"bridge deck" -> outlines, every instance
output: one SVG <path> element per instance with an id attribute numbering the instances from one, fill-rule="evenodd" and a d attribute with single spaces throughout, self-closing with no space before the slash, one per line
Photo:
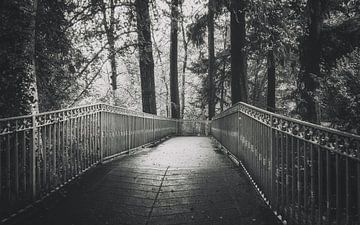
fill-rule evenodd
<path id="1" fill-rule="evenodd" d="M 82 225 L 129 224 L 219 224 L 247 224 L 268 225 L 278 224 L 275 218 L 256 193 L 243 172 L 237 167 L 224 155 L 214 147 L 209 138 L 201 137 L 177 137 L 169 140 L 150 150 L 146 150 L 136 154 L 111 162 L 91 172 L 81 179 L 69 193 L 61 193 L 68 196 L 55 204 L 44 205 L 41 210 L 29 217 L 22 224 Z"/>

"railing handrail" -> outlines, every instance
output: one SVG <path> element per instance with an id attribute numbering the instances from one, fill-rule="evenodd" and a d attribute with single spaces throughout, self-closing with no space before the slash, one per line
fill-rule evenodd
<path id="1" fill-rule="evenodd" d="M 360 140 L 360 135 L 338 130 L 333 128 L 327 127 L 321 125 L 308 122 L 282 115 L 265 110 L 243 102 L 238 102 L 229 108 L 214 117 L 213 120 L 216 120 L 225 116 L 228 115 L 227 113 L 237 107 L 241 105 L 242 105 L 265 114 L 278 118 L 301 124 L 307 126 L 324 131 L 332 133 L 339 135 L 342 135 L 347 137 L 356 139 Z"/>
<path id="2" fill-rule="evenodd" d="M 157 115 L 143 112 L 140 112 L 122 107 L 110 105 L 111 104 L 101 103 L 94 103 L 96 104 L 91 104 L 73 107 L 66 108 L 62 109 L 49 111 L 38 113 L 31 114 L 19 116 L 0 118 L 0 122 L 15 120 L 29 118 L 38 116 L 42 116 L 52 114 L 60 113 L 73 110 L 79 109 L 92 107 L 97 106 L 101 106 L 99 107 L 103 108 L 103 106 L 116 108 L 119 109 L 123 110 L 126 112 L 121 112 L 130 115 L 136 115 L 149 116 L 157 118 L 162 118 L 172 120 L 177 120 L 171 118 Z"/>

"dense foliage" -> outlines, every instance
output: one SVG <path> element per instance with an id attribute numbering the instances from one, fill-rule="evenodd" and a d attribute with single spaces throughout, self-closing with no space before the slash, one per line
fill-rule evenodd
<path id="1" fill-rule="evenodd" d="M 30 113 L 30 106 L 34 101 L 31 88 L 36 87 L 39 98 L 38 104 L 41 111 L 97 102 L 103 102 L 164 115 L 171 116 L 171 94 L 176 88 L 180 99 L 175 101 L 181 117 L 191 119 L 209 119 L 209 109 L 215 108 L 215 112 L 219 113 L 232 105 L 233 96 L 234 64 L 230 61 L 235 58 L 234 40 L 231 35 L 240 27 L 233 26 L 236 16 L 245 15 L 245 39 L 240 41 L 242 59 L 246 59 L 241 72 L 242 85 L 239 89 L 245 93 L 250 104 L 283 114 L 353 132 L 359 133 L 360 121 L 360 55 L 360 2 L 355 0 L 275 0 L 267 1 L 255 0 L 239 1 L 244 11 L 238 14 L 233 10 L 235 6 L 232 0 L 211 1 L 207 0 L 186 1 L 173 1 L 157 0 L 147 1 L 123 0 L 80 1 L 70 0 L 47 1 L 43 0 L 26 0 L 22 1 L 2 0 L 0 6 L 0 117 L 16 116 Z M 170 50 L 171 20 L 177 27 L 177 54 Z M 169 65 L 177 60 L 178 81 L 170 85 L 170 71 L 175 74 L 175 67 Z M 31 50 L 31 33 L 35 31 L 35 62 Z M 173 2 L 179 3 L 175 19 L 171 11 Z M 36 22 L 35 30 L 30 27 L 35 12 Z M 39 6 L 34 13 L 34 2 Z M 274 106 L 269 106 L 269 101 L 276 102 Z M 32 76 L 36 73 L 36 85 Z M 145 109 L 151 103 L 152 110 Z M 209 63 L 214 66 L 209 72 Z"/>

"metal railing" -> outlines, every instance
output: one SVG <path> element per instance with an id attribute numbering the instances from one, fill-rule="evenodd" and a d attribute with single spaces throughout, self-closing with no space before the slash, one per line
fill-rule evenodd
<path id="1" fill-rule="evenodd" d="M 238 159 L 267 203 L 277 215 L 289 224 L 344 224 L 351 225 L 360 224 L 360 136 L 350 134 L 308 123 L 271 113 L 243 103 L 240 103 L 214 118 L 211 130 L 213 136 L 234 156 Z"/>
<path id="2" fill-rule="evenodd" d="M 210 133 L 210 121 L 204 120 L 179 120 L 179 134 L 185 136 L 208 136 Z"/>
<path id="3" fill-rule="evenodd" d="M 160 139 L 166 136 L 178 133 L 179 121 L 143 113 L 136 112 L 103 104 L 97 104 L 88 106 L 19 117 L 0 119 L 0 220 L 19 209 L 47 196 L 98 163 L 111 158 L 128 150 Z"/>

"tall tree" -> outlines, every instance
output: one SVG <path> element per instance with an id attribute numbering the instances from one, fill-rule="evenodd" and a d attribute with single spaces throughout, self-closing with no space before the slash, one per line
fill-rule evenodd
<path id="1" fill-rule="evenodd" d="M 109 0 L 109 5 L 106 4 L 104 0 L 101 0 L 101 8 L 103 19 L 103 25 L 105 32 L 107 40 L 108 46 L 108 59 L 110 60 L 111 76 L 112 95 L 114 102 L 116 105 L 116 101 L 115 92 L 117 88 L 117 66 L 116 59 L 115 38 L 114 32 L 115 22 L 115 9 L 114 0 Z M 110 12 L 108 16 L 108 8 Z"/>
<path id="2" fill-rule="evenodd" d="M 317 79 L 320 75 L 321 45 L 321 32 L 323 21 L 321 0 L 307 0 L 308 20 L 308 26 L 307 33 L 305 39 L 301 45 L 300 48 L 302 51 L 300 58 L 301 67 L 301 71 L 299 75 L 298 85 L 298 89 L 300 94 L 300 100 L 298 103 L 298 107 L 299 113 L 303 119 L 307 121 L 316 123 L 318 121 L 315 98 L 315 92 L 319 85 L 319 83 Z"/>
<path id="3" fill-rule="evenodd" d="M 181 86 L 182 86 L 181 91 L 181 116 L 182 120 L 184 118 L 185 106 L 185 89 L 186 73 L 188 57 L 188 38 L 187 40 L 184 24 L 184 20 L 185 16 L 183 12 L 182 5 L 182 4 L 180 5 L 181 11 L 181 28 L 183 44 L 184 51 L 184 55 L 182 71 L 182 75 Z"/>
<path id="4" fill-rule="evenodd" d="M 172 118 L 180 118 L 179 92 L 178 83 L 178 64 L 177 66 L 178 60 L 177 61 L 178 53 L 178 14 L 179 16 L 178 7 L 178 0 L 171 0 L 171 23 L 170 46 L 170 84 L 171 106 L 171 110 Z"/>
<path id="5" fill-rule="evenodd" d="M 214 4 L 214 0 L 209 0 L 208 5 L 208 51 L 209 57 L 208 64 L 209 62 L 208 69 L 208 99 L 209 97 L 208 104 L 208 114 L 209 112 L 208 118 L 211 119 L 215 116 L 215 89 L 214 84 L 215 62 L 215 54 L 214 33 L 214 9 L 215 5 Z"/>
<path id="6" fill-rule="evenodd" d="M 240 101 L 247 102 L 248 98 L 247 77 L 247 67 L 246 44 L 246 38 L 245 15 L 245 0 L 231 0 L 230 10 L 231 12 L 231 73 L 231 77 L 232 103 L 234 104 Z"/>
<path id="7" fill-rule="evenodd" d="M 35 113 L 39 113 L 39 103 L 38 90 L 37 79 L 38 81 L 37 74 L 37 68 L 36 61 L 37 63 L 36 50 L 36 34 L 37 28 L 36 24 L 38 7 L 38 0 L 33 0 L 33 4 L 30 25 L 30 29 L 31 33 L 29 45 L 31 62 L 30 71 L 30 75 L 32 82 L 30 86 L 30 95 L 32 98 L 31 112 L 34 114 Z"/>
<path id="8" fill-rule="evenodd" d="M 0 109 L 0 117 L 8 117 L 22 115 L 26 114 L 30 112 L 29 102 L 32 100 L 29 92 L 29 86 L 31 82 L 28 72 L 29 57 L 29 28 L 29 22 L 32 18 L 28 12 L 32 12 L 33 4 L 9 0 L 5 0 L 0 3 L 0 68 Z M 28 8 L 30 10 L 20 10 L 25 8 L 24 7 Z"/>
<path id="9" fill-rule="evenodd" d="M 148 113 L 157 114 L 156 105 L 155 81 L 154 79 L 154 64 L 152 47 L 151 32 L 150 24 L 151 22 L 149 11 L 149 0 L 136 0 L 137 29 L 138 34 L 139 56 L 140 71 L 141 81 L 142 99 L 143 111 Z"/>
<path id="10" fill-rule="evenodd" d="M 274 51 L 271 46 L 270 48 L 267 52 L 267 81 L 268 85 L 267 90 L 267 110 L 271 112 L 275 112 L 276 100 L 275 96 L 276 80 L 276 73 L 275 60 Z"/>

